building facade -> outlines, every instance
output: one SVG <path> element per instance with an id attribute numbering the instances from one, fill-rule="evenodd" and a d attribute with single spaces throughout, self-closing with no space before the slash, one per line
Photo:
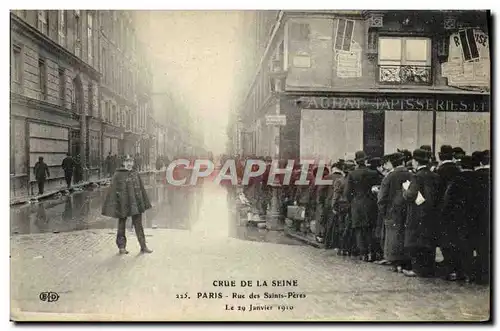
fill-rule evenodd
<path id="1" fill-rule="evenodd" d="M 410 13 L 406 11 L 282 11 L 277 14 L 269 12 L 254 12 L 252 20 L 264 37 L 254 51 L 255 57 L 247 56 L 247 68 L 255 67 L 252 80 L 247 87 L 239 114 L 244 129 L 239 132 L 243 154 L 267 155 L 290 159 L 320 159 L 328 161 L 340 158 L 352 158 L 355 150 L 363 150 L 374 157 L 393 152 L 398 148 L 414 149 L 421 145 L 431 145 L 435 151 L 442 143 L 460 147 L 469 152 L 490 148 L 490 85 L 489 14 L 483 11 L 421 11 Z M 286 117 L 286 125 L 277 127 L 266 124 L 266 115 L 279 115 Z M 266 23 L 273 17 L 273 24 Z"/>
<path id="2" fill-rule="evenodd" d="M 33 175 L 33 168 L 40 155 L 49 166 L 51 176 L 45 186 L 47 191 L 64 187 L 64 176 L 61 164 L 67 152 L 80 160 L 84 171 L 82 180 L 94 180 L 104 176 L 104 160 L 108 153 L 117 154 L 142 152 L 146 160 L 151 146 L 148 128 L 148 113 L 150 106 L 150 71 L 145 54 L 139 53 L 140 47 L 134 35 L 134 18 L 131 12 L 122 11 L 56 10 L 13 10 L 11 14 L 11 150 L 10 155 L 11 197 L 34 194 L 35 179 Z"/>

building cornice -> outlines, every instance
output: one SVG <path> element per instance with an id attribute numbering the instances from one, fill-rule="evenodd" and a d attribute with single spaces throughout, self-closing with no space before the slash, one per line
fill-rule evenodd
<path id="1" fill-rule="evenodd" d="M 11 12 L 10 14 L 11 22 L 11 29 L 16 32 L 21 34 L 29 38 L 51 53 L 55 53 L 60 56 L 64 57 L 73 67 L 85 73 L 95 80 L 100 81 L 101 77 L 101 73 L 78 57 L 48 37 L 20 18 L 15 14 Z"/>
<path id="2" fill-rule="evenodd" d="M 10 95 L 10 100 L 11 104 L 15 104 L 23 106 L 30 108 L 39 110 L 58 115 L 64 117 L 74 119 L 80 116 L 80 114 L 74 112 L 69 110 L 62 106 L 45 101 L 27 97 L 23 95 L 17 93 L 11 92 Z"/>

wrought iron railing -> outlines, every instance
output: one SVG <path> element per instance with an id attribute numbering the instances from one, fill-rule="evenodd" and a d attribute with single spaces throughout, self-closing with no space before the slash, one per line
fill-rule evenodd
<path id="1" fill-rule="evenodd" d="M 397 84 L 420 85 L 430 85 L 432 82 L 432 66 L 399 65 L 379 65 L 379 82 L 386 84 Z"/>

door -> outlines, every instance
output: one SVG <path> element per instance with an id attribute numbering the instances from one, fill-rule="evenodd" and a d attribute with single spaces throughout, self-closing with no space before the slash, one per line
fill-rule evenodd
<path id="1" fill-rule="evenodd" d="M 363 149 L 368 156 L 375 157 L 380 157 L 384 155 L 384 134 L 385 112 L 381 111 L 364 111 L 363 116 Z"/>

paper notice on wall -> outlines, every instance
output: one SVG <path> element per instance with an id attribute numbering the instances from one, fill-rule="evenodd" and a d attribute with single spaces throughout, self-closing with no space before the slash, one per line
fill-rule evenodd
<path id="1" fill-rule="evenodd" d="M 463 75 L 463 67 L 462 63 L 458 62 L 445 62 L 447 63 L 443 63 L 441 68 L 442 70 L 442 76 L 445 77 L 453 77 Z"/>
<path id="2" fill-rule="evenodd" d="M 361 77 L 362 73 L 361 64 L 361 52 L 357 51 L 337 51 L 337 76 L 343 78 L 354 78 Z"/>
<path id="3" fill-rule="evenodd" d="M 474 74 L 477 79 L 485 78 L 489 79 L 490 75 L 490 61 L 488 60 L 481 60 L 479 61 L 474 63 Z"/>

